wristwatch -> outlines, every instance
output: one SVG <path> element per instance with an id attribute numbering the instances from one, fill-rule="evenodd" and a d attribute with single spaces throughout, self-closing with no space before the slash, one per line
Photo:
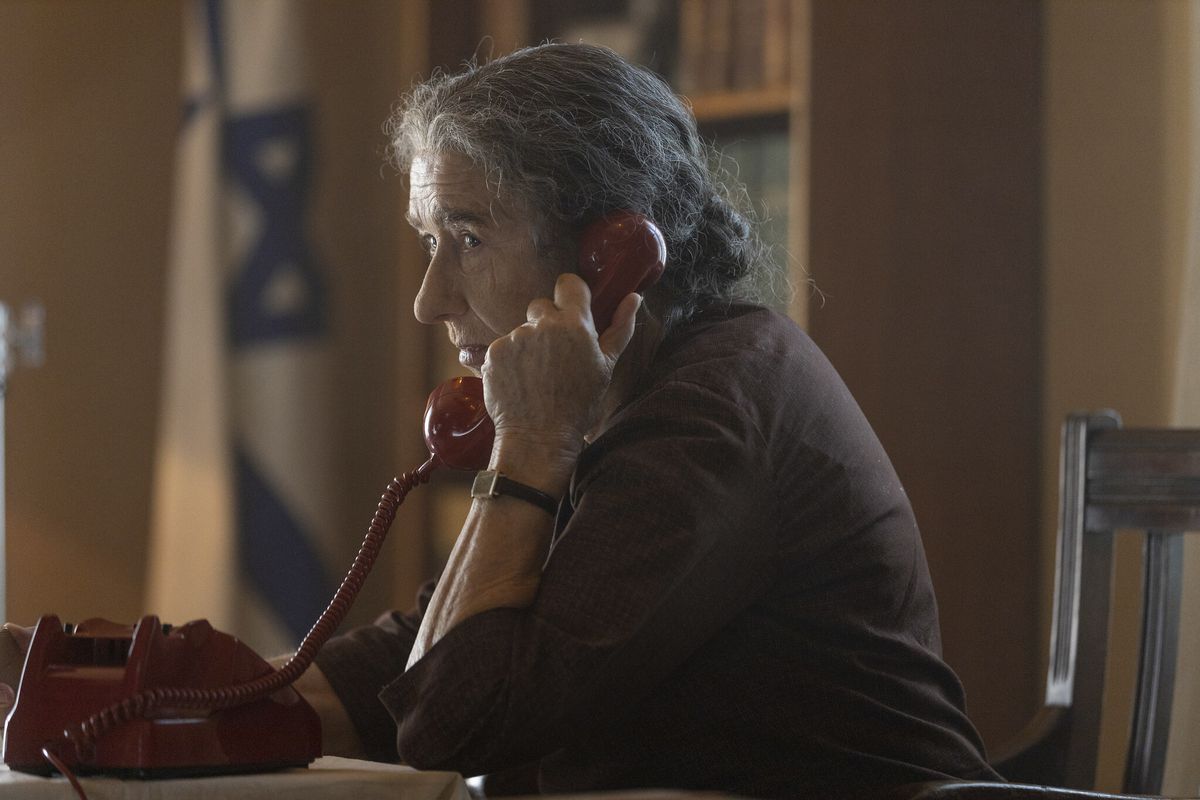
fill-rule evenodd
<path id="1" fill-rule="evenodd" d="M 471 490 L 471 496 L 475 498 L 485 498 L 505 495 L 517 498 L 533 504 L 544 510 L 553 516 L 557 515 L 559 501 L 547 494 L 525 484 L 513 480 L 496 470 L 487 470 L 476 473 Z"/>

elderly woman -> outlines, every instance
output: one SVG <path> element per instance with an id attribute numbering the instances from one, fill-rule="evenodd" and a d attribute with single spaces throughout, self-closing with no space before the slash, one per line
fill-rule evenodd
<path id="1" fill-rule="evenodd" d="M 941 658 L 937 611 L 919 533 L 903 488 L 874 434 L 833 368 L 797 326 L 752 300 L 768 263 L 748 223 L 727 200 L 689 111 L 661 80 L 602 47 L 547 44 L 423 83 L 407 97 L 391 123 L 395 159 L 410 179 L 409 219 L 430 257 L 414 311 L 421 322 L 444 325 L 465 366 L 481 376 L 497 433 L 489 466 L 527 490 L 476 497 L 443 574 L 409 615 L 394 614 L 331 641 L 300 685 L 324 716 L 327 749 L 478 775 L 526 765 L 547 793 L 651 786 L 708 789 L 760 797 L 861 796 L 867 790 L 944 777 L 995 779 L 965 712 L 961 685 Z M 589 288 L 573 271 L 580 232 L 595 219 L 621 209 L 646 215 L 662 230 L 668 254 L 665 272 L 654 287 L 622 299 L 609 328 L 597 334 L 589 308 Z"/>

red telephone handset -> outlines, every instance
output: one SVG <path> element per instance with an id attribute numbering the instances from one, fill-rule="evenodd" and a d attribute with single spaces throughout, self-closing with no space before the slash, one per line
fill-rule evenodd
<path id="1" fill-rule="evenodd" d="M 618 305 L 630 292 L 643 292 L 657 282 L 665 268 L 666 254 L 665 240 L 656 225 L 643 215 L 627 211 L 618 211 L 602 218 L 588 227 L 580 238 L 578 271 L 592 291 L 592 313 L 596 330 L 601 333 L 608 328 Z"/>
<path id="2" fill-rule="evenodd" d="M 643 215 L 628 211 L 616 211 L 589 225 L 580 237 L 578 271 L 592 291 L 592 314 L 596 330 L 601 333 L 608 328 L 618 305 L 631 292 L 643 292 L 659 279 L 665 267 L 666 249 L 664 238 L 656 225 Z M 441 463 L 453 468 L 476 471 L 486 468 L 492 447 L 494 428 L 484 409 L 482 382 L 479 378 L 466 376 L 451 379 L 436 387 L 430 396 L 425 413 L 425 440 L 431 454 Z"/>
<path id="3" fill-rule="evenodd" d="M 490 457 L 494 428 L 484 409 L 481 379 L 463 376 L 440 385 L 430 395 L 425 415 L 425 437 L 432 457 L 419 468 L 392 481 L 382 497 L 363 545 L 334 597 L 288 663 L 276 671 L 241 642 L 200 620 L 173 628 L 148 615 L 132 626 L 94 619 L 66 628 L 52 615 L 41 617 L 30 644 L 17 697 L 7 725 L 2 759 L 11 769 L 43 775 L 57 769 L 67 775 L 81 797 L 85 796 L 72 772 L 106 773 L 137 777 L 246 772 L 305 765 L 321 754 L 320 724 L 315 712 L 291 686 L 342 621 L 373 564 L 400 503 L 413 486 L 427 481 L 438 463 L 459 469 L 482 470 Z M 666 257 L 665 241 L 655 225 L 642 215 L 621 210 L 591 225 L 581 237 L 579 272 L 592 288 L 592 310 L 597 330 L 604 331 L 620 301 L 631 292 L 645 290 L 661 276 Z"/>

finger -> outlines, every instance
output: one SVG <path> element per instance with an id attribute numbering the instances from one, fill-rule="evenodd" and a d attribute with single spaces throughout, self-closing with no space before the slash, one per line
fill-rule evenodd
<path id="1" fill-rule="evenodd" d="M 536 322 L 557 310 L 554 301 L 548 298 L 536 298 L 528 304 L 526 318 L 528 322 Z"/>
<path id="2" fill-rule="evenodd" d="M 571 273 L 564 273 L 559 275 L 555 285 L 554 300 L 554 305 L 564 311 L 576 311 L 581 317 L 590 318 L 591 291 L 587 283 L 578 275 Z"/>
<path id="3" fill-rule="evenodd" d="M 634 333 L 637 314 L 642 304 L 642 295 L 632 293 L 623 298 L 614 313 L 612 321 L 609 327 L 599 338 L 599 345 L 601 350 L 609 360 L 615 362 L 628 345 Z"/>

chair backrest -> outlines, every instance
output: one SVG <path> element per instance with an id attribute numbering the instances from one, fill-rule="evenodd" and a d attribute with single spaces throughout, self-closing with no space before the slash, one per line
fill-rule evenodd
<path id="1" fill-rule="evenodd" d="M 1200 430 L 1168 429 L 1124 429 L 1115 411 L 1070 415 L 1063 428 L 1060 473 L 1061 498 L 1055 588 L 1045 709 L 995 766 L 1010 780 L 1090 790 L 1095 781 L 1112 587 L 1112 547 L 1115 530 L 1137 530 L 1144 534 L 1144 575 L 1139 667 L 1123 792 L 1153 794 L 1161 791 L 1178 651 L 1183 536 L 1200 530 Z"/>

